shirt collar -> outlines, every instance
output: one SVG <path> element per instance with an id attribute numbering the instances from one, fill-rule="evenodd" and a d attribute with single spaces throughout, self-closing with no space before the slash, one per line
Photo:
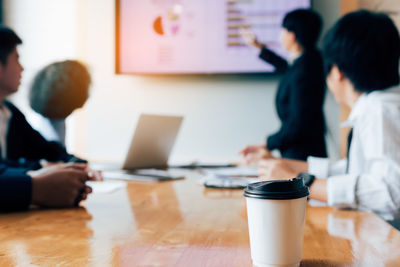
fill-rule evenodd
<path id="1" fill-rule="evenodd" d="M 340 127 L 353 127 L 358 117 L 363 114 L 363 110 L 366 105 L 367 99 L 367 94 L 365 93 L 363 93 L 357 100 L 353 107 L 347 120 L 342 123 L 341 123 Z"/>
<path id="2" fill-rule="evenodd" d="M 388 88 L 384 90 L 374 91 L 373 91 L 369 93 L 363 93 L 358 99 L 353 107 L 349 116 L 347 120 L 339 125 L 341 126 L 339 127 L 353 127 L 357 119 L 365 113 L 364 109 L 369 105 L 368 100 L 371 96 L 372 97 L 377 94 L 381 94 L 383 92 L 396 92 L 394 93 L 400 92 L 400 85 L 396 85 Z"/>
<path id="3" fill-rule="evenodd" d="M 294 65 L 293 64 L 299 57 L 301 57 L 302 53 L 290 53 L 290 55 L 288 61 L 290 65 Z"/>
<path id="4" fill-rule="evenodd" d="M 0 116 L 3 120 L 4 119 L 8 120 L 11 116 L 11 112 L 8 108 L 7 106 L 3 105 L 1 106 L 0 107 Z"/>

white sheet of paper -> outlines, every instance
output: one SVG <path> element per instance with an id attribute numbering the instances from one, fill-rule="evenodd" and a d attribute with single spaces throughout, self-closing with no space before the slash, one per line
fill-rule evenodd
<path id="1" fill-rule="evenodd" d="M 200 179 L 198 181 L 199 184 L 220 188 L 243 188 L 247 186 L 247 185 L 251 183 L 258 182 L 258 178 L 254 177 L 244 177 L 246 176 L 240 177 L 218 176 L 216 176 L 212 174 L 209 174 L 204 176 Z"/>
<path id="2" fill-rule="evenodd" d="M 235 176 L 252 177 L 257 177 L 258 175 L 258 168 L 254 166 L 247 166 L 243 165 L 243 166 L 232 167 L 226 168 L 206 169 L 203 170 L 208 174 L 212 174 L 216 176 L 224 176 L 231 177 Z"/>
<path id="3" fill-rule="evenodd" d="M 122 188 L 125 188 L 127 183 L 123 181 L 120 181 L 114 180 L 112 181 L 90 181 L 86 182 L 87 185 L 91 187 L 92 187 L 94 195 L 95 194 L 103 194 L 112 193 Z"/>

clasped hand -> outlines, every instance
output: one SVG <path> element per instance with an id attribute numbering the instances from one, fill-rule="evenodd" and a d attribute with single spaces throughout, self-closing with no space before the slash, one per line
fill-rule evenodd
<path id="1" fill-rule="evenodd" d="M 262 181 L 275 180 L 291 179 L 297 176 L 297 174 L 289 165 L 284 159 L 278 159 L 274 158 L 272 159 L 268 159 L 260 160 L 258 165 L 258 169 L 259 177 Z"/>
<path id="2" fill-rule="evenodd" d="M 267 159 L 272 159 L 274 158 L 268 149 L 267 149 L 265 144 L 262 144 L 258 145 L 250 145 L 246 147 L 239 152 L 243 157 L 245 164 L 258 164 L 260 160 Z"/>
<path id="3" fill-rule="evenodd" d="M 57 164 L 37 170 L 28 172 L 27 174 L 32 177 L 32 204 L 49 207 L 70 207 L 77 206 L 81 200 L 86 199 L 88 194 L 92 193 L 92 188 L 86 185 L 86 181 L 96 179 L 98 174 L 91 173 L 88 169 L 87 164 L 71 163 L 67 163 L 65 164 Z"/>
<path id="4" fill-rule="evenodd" d="M 266 144 L 261 144 L 259 145 L 250 145 L 246 147 L 239 152 L 243 157 L 245 164 L 251 164 L 258 165 L 258 171 L 260 179 L 264 181 L 268 180 L 272 180 L 289 179 L 296 177 L 299 170 L 304 171 L 307 169 L 306 162 L 275 158 L 271 153 L 266 147 Z"/>

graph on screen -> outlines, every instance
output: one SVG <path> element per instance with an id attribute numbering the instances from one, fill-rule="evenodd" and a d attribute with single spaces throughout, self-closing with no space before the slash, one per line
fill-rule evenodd
<path id="1" fill-rule="evenodd" d="M 211 73 L 246 73 L 273 72 L 275 68 L 258 58 L 259 51 L 255 48 L 249 47 L 239 33 L 241 28 L 251 31 L 257 36 L 259 41 L 266 44 L 277 53 L 284 56 L 288 56 L 279 44 L 282 19 L 286 13 L 294 9 L 310 7 L 310 0 L 176 0 L 117 0 L 117 53 L 116 68 L 118 73 L 150 74 Z"/>

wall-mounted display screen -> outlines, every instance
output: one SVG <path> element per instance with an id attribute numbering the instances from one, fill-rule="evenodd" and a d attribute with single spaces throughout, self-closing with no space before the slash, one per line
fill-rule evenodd
<path id="1" fill-rule="evenodd" d="M 279 43 L 282 19 L 287 12 L 297 8 L 310 8 L 310 0 L 117 0 L 116 31 L 117 35 L 116 50 L 116 73 L 149 74 L 155 74 L 250 73 L 273 72 L 274 68 L 258 58 L 258 50 L 247 46 L 239 33 L 241 28 L 250 30 L 257 36 L 259 41 L 265 43 L 273 50 L 283 56 L 287 56 Z"/>

